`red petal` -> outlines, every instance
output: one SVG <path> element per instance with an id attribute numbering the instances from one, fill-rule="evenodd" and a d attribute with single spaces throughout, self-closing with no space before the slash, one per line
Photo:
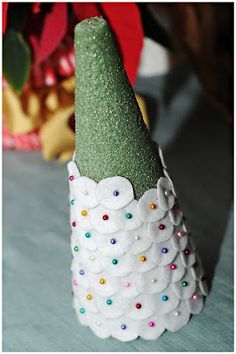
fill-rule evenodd
<path id="1" fill-rule="evenodd" d="M 3 34 L 5 33 L 7 25 L 7 15 L 8 7 L 8 3 L 4 2 L 2 4 L 2 30 Z"/>
<path id="2" fill-rule="evenodd" d="M 30 35 L 29 37 L 31 45 L 32 45 L 35 59 L 35 63 L 39 64 L 41 62 L 45 59 L 51 54 L 52 54 L 59 44 L 65 35 L 67 28 L 67 4 L 63 3 L 53 3 L 52 6 L 51 11 L 45 15 L 45 19 L 42 25 L 43 27 L 39 38 L 35 35 Z"/>
<path id="3" fill-rule="evenodd" d="M 108 21 L 114 33 L 119 44 L 125 68 L 130 81 L 132 85 L 134 85 L 137 73 L 140 57 L 141 52 L 143 44 L 143 31 L 140 13 L 138 8 L 135 3 L 106 3 L 104 2 L 99 4 L 103 12 L 104 16 Z"/>
<path id="4" fill-rule="evenodd" d="M 97 4 L 95 3 L 89 3 L 85 2 L 87 3 L 72 3 L 73 10 L 79 22 L 87 18 L 89 18 L 102 15 L 101 14 L 101 12 Z"/>

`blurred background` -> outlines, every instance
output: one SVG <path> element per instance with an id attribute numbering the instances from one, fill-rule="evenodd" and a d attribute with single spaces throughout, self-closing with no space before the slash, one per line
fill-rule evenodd
<path id="1" fill-rule="evenodd" d="M 2 7 L 3 15 L 3 73 L 2 88 L 3 113 L 2 128 L 3 157 L 3 351 L 233 351 L 233 119 L 233 49 L 234 3 L 95 3 L 39 3 L 3 3 Z M 157 342 L 135 341 L 128 344 L 110 340 L 102 341 L 95 337 L 84 327 L 79 326 L 72 305 L 70 277 L 70 235 L 67 175 L 65 162 L 71 159 L 74 149 L 74 65 L 73 32 L 76 23 L 93 16 L 103 16 L 109 22 L 117 42 L 128 77 L 134 89 L 147 126 L 153 139 L 162 147 L 169 171 L 175 185 L 180 203 L 185 213 L 187 226 L 191 230 L 203 262 L 210 291 L 204 310 L 199 316 L 195 316 L 183 330 L 175 334 L 165 333 Z"/>

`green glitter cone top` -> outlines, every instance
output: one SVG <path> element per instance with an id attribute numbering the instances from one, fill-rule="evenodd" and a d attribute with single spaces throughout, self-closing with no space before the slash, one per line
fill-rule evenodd
<path id="1" fill-rule="evenodd" d="M 136 198 L 140 198 L 146 190 L 155 186 L 158 180 L 163 174 L 157 150 L 154 146 L 144 122 L 138 104 L 122 63 L 114 38 L 106 21 L 97 17 L 82 21 L 75 28 L 75 55 L 76 77 L 75 104 L 76 130 L 76 162 L 82 175 L 87 176 L 98 182 L 106 177 L 123 176 L 130 180 L 133 186 Z"/>

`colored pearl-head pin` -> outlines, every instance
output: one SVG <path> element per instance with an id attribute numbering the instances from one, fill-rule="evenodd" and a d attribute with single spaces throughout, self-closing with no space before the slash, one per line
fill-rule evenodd
<path id="1" fill-rule="evenodd" d="M 159 227 L 160 230 L 164 230 L 165 229 L 165 225 L 164 224 L 160 224 Z"/>
<path id="2" fill-rule="evenodd" d="M 118 264 L 118 260 L 117 259 L 113 259 L 112 262 L 113 265 L 117 265 Z"/>
<path id="3" fill-rule="evenodd" d="M 188 282 L 187 281 L 183 281 L 182 284 L 183 288 L 184 287 L 188 286 Z"/>
<path id="4" fill-rule="evenodd" d="M 183 237 L 185 234 L 185 232 L 183 231 L 179 231 L 175 234 L 179 237 Z"/>
<path id="5" fill-rule="evenodd" d="M 70 177 L 69 175 L 69 180 L 72 181 L 76 178 L 72 175 Z"/>
<path id="6" fill-rule="evenodd" d="M 78 252 L 79 249 L 78 246 L 75 246 L 74 249 L 75 252 Z"/>
<path id="7" fill-rule="evenodd" d="M 112 238 L 110 241 L 110 243 L 114 245 L 114 243 L 115 245 L 117 241 L 116 240 L 116 239 Z"/>
<path id="8" fill-rule="evenodd" d="M 126 287 L 130 287 L 130 283 L 129 282 L 125 282 L 124 285 Z"/>
<path id="9" fill-rule="evenodd" d="M 99 326 L 101 326 L 101 322 L 100 321 L 96 321 L 96 325 Z"/>
<path id="10" fill-rule="evenodd" d="M 139 303 L 138 303 L 135 305 L 137 309 L 141 309 L 142 307 L 143 306 Z"/>
<path id="11" fill-rule="evenodd" d="M 72 223 L 73 228 L 74 227 L 76 227 L 76 222 L 74 220 Z"/>
<path id="12" fill-rule="evenodd" d="M 121 327 L 122 330 L 125 330 L 127 328 L 126 324 L 122 324 Z"/>
<path id="13" fill-rule="evenodd" d="M 168 254 L 168 249 L 166 248 L 162 248 L 162 253 L 166 254 L 167 252 Z"/>
<path id="14" fill-rule="evenodd" d="M 114 190 L 113 193 L 114 196 L 116 197 L 120 194 L 118 190 Z"/>
<path id="15" fill-rule="evenodd" d="M 104 285 L 106 282 L 107 281 L 103 278 L 101 278 L 100 281 L 99 281 L 101 285 Z"/>
<path id="16" fill-rule="evenodd" d="M 94 256 L 90 256 L 89 260 L 90 259 L 92 262 L 93 260 L 94 262 L 95 258 Z"/>
<path id="17" fill-rule="evenodd" d="M 109 217 L 106 213 L 105 215 L 102 216 L 104 217 L 102 217 L 104 221 L 105 221 L 109 219 Z"/>
<path id="18" fill-rule="evenodd" d="M 82 268 L 79 272 L 80 275 L 84 275 L 85 273 L 85 272 Z"/>
<path id="19" fill-rule="evenodd" d="M 175 270 L 177 268 L 176 264 L 172 264 L 174 263 L 170 264 L 169 268 L 170 266 L 170 270 Z"/>
<path id="20" fill-rule="evenodd" d="M 84 192 L 83 190 L 83 195 L 87 196 L 88 194 L 89 193 L 85 190 Z"/>
<path id="21" fill-rule="evenodd" d="M 151 279 L 152 284 L 153 283 L 156 283 L 158 281 L 156 280 L 158 279 L 155 278 Z"/>
<path id="22" fill-rule="evenodd" d="M 82 306 L 79 311 L 80 311 L 81 314 L 84 314 L 85 312 L 85 310 Z"/>
<path id="23" fill-rule="evenodd" d="M 107 305 L 111 305 L 112 304 L 112 300 L 110 299 L 109 299 L 106 301 Z"/>
<path id="24" fill-rule="evenodd" d="M 149 323 L 149 327 L 155 327 L 155 322 L 151 321 Z"/>
<path id="25" fill-rule="evenodd" d="M 139 236 L 135 236 L 134 238 L 136 241 L 140 239 L 140 237 Z"/>
<path id="26" fill-rule="evenodd" d="M 192 296 L 193 301 L 194 300 L 197 300 L 198 298 L 198 296 L 195 292 Z"/>
<path id="27" fill-rule="evenodd" d="M 87 300 L 92 300 L 92 294 L 88 294 L 87 296 Z"/>
<path id="28" fill-rule="evenodd" d="M 85 235 L 86 238 L 90 238 L 91 237 L 91 233 L 90 232 L 86 232 Z"/>
<path id="29" fill-rule="evenodd" d="M 168 196 L 166 197 L 170 196 L 171 192 L 170 190 L 165 190 L 165 193 L 164 191 L 165 196 Z"/>
<path id="30" fill-rule="evenodd" d="M 163 295 L 162 298 L 163 301 L 167 301 L 168 300 L 168 296 L 167 295 Z"/>
<path id="31" fill-rule="evenodd" d="M 87 216 L 88 213 L 87 210 L 82 210 L 81 215 L 83 216 Z"/>
<path id="32" fill-rule="evenodd" d="M 134 216 L 130 213 L 126 213 L 125 217 L 127 218 L 125 219 L 130 219 Z"/>
<path id="33" fill-rule="evenodd" d="M 147 260 L 146 256 L 140 256 L 140 260 L 141 262 L 145 262 Z"/>
<path id="34" fill-rule="evenodd" d="M 149 207 L 151 210 L 155 210 L 157 207 L 158 206 L 154 203 L 151 203 L 149 206 Z"/>
<path id="35" fill-rule="evenodd" d="M 175 311 L 174 314 L 174 316 L 179 316 L 180 314 L 180 312 L 179 311 Z"/>
<path id="36" fill-rule="evenodd" d="M 190 250 L 189 249 L 185 249 L 184 252 L 184 253 L 187 257 L 190 253 Z"/>
<path id="37" fill-rule="evenodd" d="M 72 204 L 70 205 L 74 205 L 75 203 L 75 199 L 72 199 L 70 203 Z"/>

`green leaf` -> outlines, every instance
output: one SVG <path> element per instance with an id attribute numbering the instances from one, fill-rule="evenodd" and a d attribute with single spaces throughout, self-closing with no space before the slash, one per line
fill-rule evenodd
<path id="1" fill-rule="evenodd" d="M 25 41 L 21 34 L 11 27 L 7 32 L 4 38 L 3 45 L 3 69 L 6 79 L 16 92 L 20 92 L 27 81 L 29 77 L 30 67 L 31 60 L 30 49 L 28 45 Z"/>

